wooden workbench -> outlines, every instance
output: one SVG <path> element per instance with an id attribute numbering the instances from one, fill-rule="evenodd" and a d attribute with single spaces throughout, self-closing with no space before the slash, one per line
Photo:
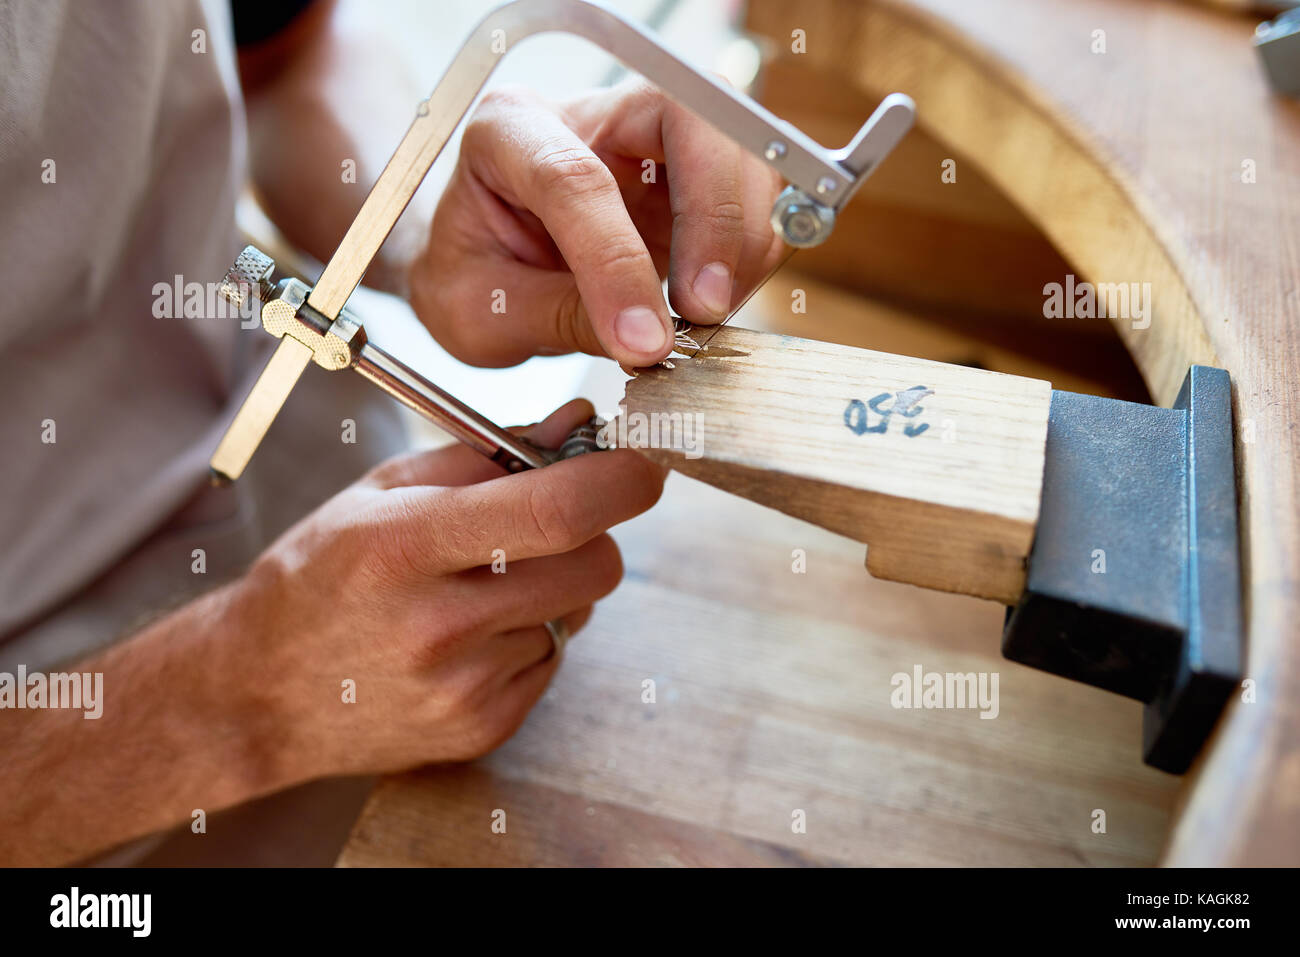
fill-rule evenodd
<path id="1" fill-rule="evenodd" d="M 340 859 L 340 864 L 855 863 L 863 864 L 1290 863 L 1300 861 L 1300 545 L 1296 290 L 1300 285 L 1300 105 L 1270 95 L 1254 57 L 1250 19 L 1192 4 L 1106 0 L 1045 4 L 1027 0 L 750 1 L 750 26 L 787 50 L 792 29 L 806 30 L 807 54 L 777 67 L 872 102 L 893 89 L 913 95 L 919 106 L 918 148 L 957 158 L 963 201 L 913 166 L 882 170 L 855 204 L 875 231 L 847 250 L 840 234 L 806 266 L 816 274 L 927 310 L 943 309 L 955 337 L 982 328 L 1007 348 L 1038 341 L 1037 363 L 1057 333 L 1032 316 L 1035 286 L 1066 264 L 1082 280 L 1151 282 L 1157 303 L 1149 329 L 1115 324 L 1155 402 L 1168 405 L 1191 362 L 1221 365 L 1233 375 L 1252 703 L 1233 701 L 1197 768 L 1181 781 L 1140 765 L 1138 704 L 1000 660 L 1000 606 L 868 579 L 858 545 L 675 476 L 660 507 L 619 531 L 629 575 L 576 641 L 554 688 L 515 739 L 480 763 L 389 778 L 378 786 Z M 919 664 L 929 671 L 1000 671 L 1001 715 L 983 722 L 975 712 L 894 710 L 889 703 L 889 676 Z M 1080 390 L 1096 329 L 1061 326 L 1058 386 Z M 791 549 L 807 549 L 807 574 L 791 573 Z M 507 811 L 507 834 L 492 832 L 492 812 Z M 1091 830 L 1094 809 L 1106 811 L 1106 834 Z M 806 811 L 807 833 L 792 833 L 794 811 Z M 642 703 L 644 680 L 656 681 L 656 703 Z M 1105 30 L 1106 53 L 1091 52 L 1097 30 Z M 1107 376 L 1115 395 L 1133 387 Z M 772 85 L 773 102 L 794 84 Z M 1242 182 L 1248 159 L 1256 181 Z"/>
<path id="2" fill-rule="evenodd" d="M 433 768 L 380 783 L 340 859 L 346 865 L 971 864 L 1145 864 L 1157 857 L 1177 782 L 1139 763 L 1140 705 L 1000 660 L 996 646 L 1003 610 L 991 603 L 871 580 L 862 569 L 862 546 L 675 475 L 659 507 L 616 532 L 627 566 L 625 581 L 571 645 L 558 679 L 518 735 L 492 756 L 469 766 Z M 975 711 L 897 710 L 890 706 L 890 677 L 920 664 L 927 671 L 999 671 L 1000 715 L 985 721 Z M 791 572 L 793 548 L 806 549 L 807 573 Z M 1107 811 L 1107 834 L 1090 830 L 1095 807 Z M 796 808 L 807 813 L 807 833 L 791 832 Z M 492 832 L 494 810 L 506 811 L 506 835 Z M 643 681 L 655 681 L 655 704 L 643 703 Z"/>
<path id="3" fill-rule="evenodd" d="M 1176 794 L 1177 780 L 1146 767 L 1139 760 L 1140 705 L 1007 662 L 997 652 L 1003 609 L 994 603 L 875 580 L 864 572 L 862 545 L 675 474 L 655 510 L 614 531 L 626 561 L 626 579 L 571 645 L 554 686 L 514 739 L 484 761 L 387 778 L 376 788 L 339 861 L 343 865 L 968 864 L 1146 864 L 1156 860 Z M 746 308 L 746 324 L 787 332 L 799 331 L 908 354 L 1054 377 L 1081 391 L 1110 393 L 1107 382 L 1057 370 L 960 331 L 926 325 L 913 314 L 863 301 L 797 274 L 781 274 Z M 999 672 L 1000 714 L 981 720 L 975 711 L 897 710 L 890 706 L 891 677 L 920 665 L 927 672 Z M 784 306 L 796 285 L 808 294 L 809 316 L 792 316 Z M 792 832 L 793 811 L 807 812 L 807 833 Z M 1092 832 L 1093 811 L 1106 811 L 1107 833 Z M 794 548 L 806 551 L 806 573 L 793 573 Z M 495 810 L 506 811 L 506 835 L 491 830 Z M 655 703 L 641 701 L 646 679 L 655 681 Z"/>

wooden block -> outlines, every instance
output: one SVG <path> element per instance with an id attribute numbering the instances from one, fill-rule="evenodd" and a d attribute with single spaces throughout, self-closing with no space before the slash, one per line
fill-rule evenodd
<path id="1" fill-rule="evenodd" d="M 868 544 L 867 568 L 873 576 L 1012 603 L 1023 590 L 1024 568 L 1038 517 L 1051 386 L 1045 381 L 726 326 L 718 330 L 698 358 L 676 361 L 675 368 L 642 370 L 628 384 L 622 413 L 611 429 L 614 441 L 710 484 Z"/>

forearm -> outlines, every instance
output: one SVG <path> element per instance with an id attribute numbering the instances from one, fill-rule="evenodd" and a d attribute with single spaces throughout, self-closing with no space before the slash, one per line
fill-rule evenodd
<path id="1" fill-rule="evenodd" d="M 249 118 L 251 174 L 264 209 L 289 240 L 323 262 L 332 254 L 413 117 L 418 103 L 424 94 L 394 46 L 385 39 L 383 23 L 359 29 L 365 18 L 345 16 L 344 3 L 319 2 L 290 26 L 285 35 L 241 55 L 241 71 Z M 412 209 L 392 233 L 366 276 L 367 285 L 404 294 L 406 269 L 425 241 L 432 209 Z M 414 205 L 430 205 L 420 196 Z"/>
<path id="2" fill-rule="evenodd" d="M 251 604 L 243 600 L 238 583 L 208 594 L 74 670 L 103 674 L 101 716 L 88 720 L 80 709 L 6 710 L 0 713 L 0 753 L 5 754 L 5 773 L 0 776 L 0 863 L 7 866 L 69 863 L 189 818 L 196 808 L 209 813 L 282 787 L 276 752 L 275 712 L 260 701 L 251 670 L 238 660 L 236 635 L 259 627 Z"/>

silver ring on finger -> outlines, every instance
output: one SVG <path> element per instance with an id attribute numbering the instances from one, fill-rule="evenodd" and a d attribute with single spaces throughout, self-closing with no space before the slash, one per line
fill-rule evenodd
<path id="1" fill-rule="evenodd" d="M 552 657 L 558 658 L 562 656 L 565 647 L 571 635 L 570 630 L 564 619 L 552 619 L 543 623 L 552 640 L 553 646 Z"/>

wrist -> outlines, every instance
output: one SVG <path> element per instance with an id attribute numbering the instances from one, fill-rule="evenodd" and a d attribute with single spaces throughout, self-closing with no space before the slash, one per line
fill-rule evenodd
<path id="1" fill-rule="evenodd" d="M 99 715 L 92 721 L 76 709 L 43 709 L 8 713 L 0 728 L 0 740 L 9 761 L 0 783 L 0 806 L 6 811 L 0 833 L 0 858 L 9 863 L 66 863 L 186 820 L 198 809 L 210 813 L 287 786 L 284 751 L 279 738 L 276 711 L 257 708 L 259 608 L 239 583 L 207 594 L 75 669 L 80 673 L 102 674 Z M 87 815 L 88 802 L 98 811 Z"/>
<path id="2" fill-rule="evenodd" d="M 220 791 L 235 803 L 285 788 L 304 780 L 292 762 L 293 716 L 280 694 L 282 667 L 274 658 L 275 608 L 270 588 L 248 575 L 202 598 L 190 607 L 202 624 L 192 647 L 176 643 L 177 668 L 196 670 L 202 677 L 200 689 L 177 706 L 190 720 L 205 729 L 215 750 L 213 756 L 222 769 L 219 778 Z"/>

